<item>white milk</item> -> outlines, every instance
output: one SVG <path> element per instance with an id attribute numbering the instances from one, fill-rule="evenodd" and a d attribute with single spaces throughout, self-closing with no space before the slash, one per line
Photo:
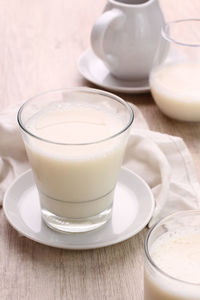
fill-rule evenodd
<path id="1" fill-rule="evenodd" d="M 32 166 L 37 186 L 39 190 L 41 203 L 42 207 L 59 216 L 71 218 L 79 218 L 96 215 L 107 208 L 112 205 L 113 193 L 116 182 L 122 161 L 126 141 L 123 134 L 114 139 L 90 145 L 71 145 L 76 144 L 95 142 L 110 137 L 123 129 L 122 121 L 112 113 L 78 105 L 76 106 L 70 106 L 64 109 L 58 109 L 54 111 L 50 109 L 38 114 L 28 122 L 27 126 L 29 131 L 39 137 L 56 142 L 68 143 L 68 145 L 60 145 L 46 142 L 36 139 L 31 139 L 26 145 L 27 153 Z"/>
<path id="2" fill-rule="evenodd" d="M 164 276 L 151 272 L 147 270 L 145 274 L 145 300 L 200 300 L 200 231 L 199 230 L 190 232 L 185 231 L 174 233 L 168 232 L 155 241 L 150 250 L 150 255 L 157 266 L 163 271 L 169 275 L 180 280 L 189 282 L 194 284 L 198 284 L 199 286 L 192 285 L 175 281 L 175 282 L 168 280 Z"/>
<path id="3" fill-rule="evenodd" d="M 196 62 L 196 63 L 185 62 L 183 63 L 175 63 L 161 66 L 153 70 L 150 77 L 150 83 L 151 91 L 156 103 L 163 113 L 164 113 L 170 117 L 180 120 L 191 121 L 200 121 L 200 63 Z"/>

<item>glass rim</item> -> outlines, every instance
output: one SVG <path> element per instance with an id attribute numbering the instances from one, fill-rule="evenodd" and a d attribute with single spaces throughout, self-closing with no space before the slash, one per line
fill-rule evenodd
<path id="1" fill-rule="evenodd" d="M 156 228 L 164 222 L 171 218 L 176 216 L 180 216 L 186 214 L 190 215 L 195 214 L 199 214 L 200 216 L 200 209 L 196 209 L 194 210 L 182 210 L 171 214 L 165 217 L 159 221 L 150 229 L 149 230 L 145 238 L 144 245 L 144 249 L 145 255 L 148 261 L 154 269 L 164 276 L 174 281 L 182 283 L 186 285 L 198 286 L 199 288 L 200 284 L 200 283 L 195 283 L 179 279 L 170 275 L 157 266 L 157 265 L 153 260 L 151 257 L 149 249 L 149 240 L 151 236 L 151 235 Z"/>
<path id="2" fill-rule="evenodd" d="M 30 98 L 23 103 L 19 109 L 17 115 L 17 120 L 20 127 L 24 132 L 33 137 L 41 141 L 48 143 L 65 146 L 81 146 L 92 145 L 108 141 L 120 135 L 128 129 L 132 124 L 134 120 L 134 113 L 132 107 L 124 100 L 116 95 L 109 92 L 97 89 L 95 89 L 87 87 L 75 87 L 73 88 L 63 88 L 45 91 Z M 126 107 L 128 112 L 129 112 L 129 119 L 127 123 L 121 130 L 114 134 L 106 138 L 91 142 L 81 143 L 68 143 L 56 142 L 49 139 L 42 138 L 36 135 L 26 128 L 23 123 L 21 117 L 22 113 L 24 109 L 30 102 L 39 97 L 53 93 L 62 92 L 60 91 L 73 92 L 79 91 L 82 92 L 87 92 L 104 96 L 106 96 L 120 103 Z"/>
<path id="3" fill-rule="evenodd" d="M 181 42 L 169 36 L 171 35 L 167 33 L 168 28 L 169 29 L 171 25 L 176 24 L 188 22 L 200 22 L 200 18 L 186 18 L 184 19 L 179 19 L 168 22 L 162 27 L 161 32 L 162 37 L 169 42 L 182 46 L 189 47 L 193 47 L 195 48 L 200 47 L 200 42 L 198 43 L 191 43 Z"/>

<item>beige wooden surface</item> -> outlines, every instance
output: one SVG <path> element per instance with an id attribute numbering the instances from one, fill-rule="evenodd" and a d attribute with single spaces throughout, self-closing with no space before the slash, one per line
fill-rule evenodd
<path id="1" fill-rule="evenodd" d="M 103 10 L 106 0 L 0 0 L 0 105 L 1 109 L 13 103 L 24 101 L 28 98 L 42 91 L 56 88 L 76 86 L 94 86 L 83 79 L 77 70 L 77 60 L 79 56 L 89 45 L 89 38 L 92 25 Z M 58 299 L 89 300 L 112 299 L 116 300 L 143 299 L 143 241 L 146 229 L 134 237 L 120 244 L 100 249 L 85 251 L 73 251 L 57 249 L 38 244 L 21 236 L 8 225 L 1 207 L 0 212 L 0 299 L 51 300 Z M 150 94 L 136 95 L 121 95 L 124 99 L 132 102 L 140 108 L 149 124 L 150 128 L 158 131 L 180 136 L 185 140 L 193 156 L 198 174 L 200 179 L 200 124 L 175 122 L 162 115 L 156 106 Z M 160 0 L 166 20 L 187 17 L 200 17 L 200 0 Z"/>

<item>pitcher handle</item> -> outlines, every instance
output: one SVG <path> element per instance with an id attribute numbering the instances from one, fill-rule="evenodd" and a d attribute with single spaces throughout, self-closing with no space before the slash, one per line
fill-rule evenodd
<path id="1" fill-rule="evenodd" d="M 95 24 L 92 30 L 91 35 L 91 39 L 90 37 L 92 47 L 95 54 L 104 61 L 108 61 L 109 60 L 109 56 L 105 54 L 104 47 L 104 38 L 108 28 L 115 22 L 117 25 L 117 27 L 121 27 L 121 24 L 124 22 L 125 16 L 121 10 L 114 8 L 112 9 L 107 11 L 101 15 Z M 118 20 L 117 24 L 116 20 Z"/>

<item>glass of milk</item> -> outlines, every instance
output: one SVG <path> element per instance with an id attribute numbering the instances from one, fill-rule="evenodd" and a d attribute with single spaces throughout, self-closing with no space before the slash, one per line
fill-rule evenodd
<path id="1" fill-rule="evenodd" d="M 23 104 L 18 113 L 18 120 L 29 161 L 31 165 L 40 199 L 42 218 L 50 228 L 64 232 L 83 232 L 95 229 L 105 224 L 111 218 L 113 200 L 115 188 L 131 126 L 134 118 L 132 108 L 120 98 L 108 92 L 87 88 L 75 88 L 58 90 L 47 92 L 32 98 Z"/>
<path id="2" fill-rule="evenodd" d="M 191 210 L 189 211 L 182 211 L 174 214 L 164 219 L 152 228 L 147 235 L 145 242 L 145 259 L 144 282 L 144 300 L 200 300 L 200 210 Z"/>
<path id="3" fill-rule="evenodd" d="M 183 121 L 200 121 L 200 19 L 184 19 L 167 23 L 161 32 L 160 43 L 156 53 L 153 68 L 150 74 L 150 87 L 152 95 L 156 103 L 162 112 L 169 117 Z"/>

